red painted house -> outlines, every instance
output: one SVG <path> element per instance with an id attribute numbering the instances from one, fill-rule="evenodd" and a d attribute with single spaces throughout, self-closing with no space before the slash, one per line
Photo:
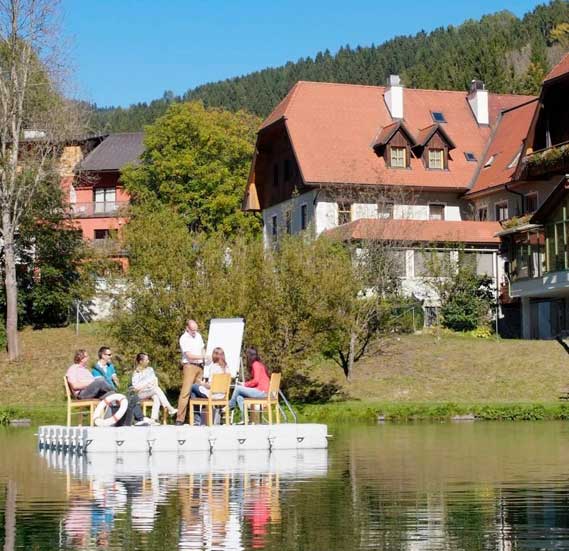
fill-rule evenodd
<path id="1" fill-rule="evenodd" d="M 113 134 L 87 140 L 78 145 L 67 147 L 62 157 L 62 185 L 68 198 L 74 220 L 86 240 L 94 247 L 120 259 L 122 264 L 126 267 L 126 259 L 120 248 L 117 238 L 121 228 L 127 221 L 126 209 L 129 203 L 129 197 L 120 180 L 120 171 L 125 165 L 138 162 L 143 149 L 143 132 Z"/>

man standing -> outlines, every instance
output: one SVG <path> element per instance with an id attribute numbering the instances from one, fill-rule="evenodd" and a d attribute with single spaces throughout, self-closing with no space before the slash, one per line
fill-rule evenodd
<path id="1" fill-rule="evenodd" d="M 118 388 L 119 382 L 115 367 L 111 362 L 112 353 L 110 347 L 104 346 L 98 350 L 98 360 L 91 370 L 92 375 L 96 378 L 99 377 L 103 377 L 111 387 L 111 388 L 116 390 Z"/>
<path id="2" fill-rule="evenodd" d="M 185 421 L 187 412 L 188 402 L 192 393 L 192 386 L 201 384 L 202 374 L 202 368 L 206 360 L 210 358 L 205 355 L 205 346 L 201 335 L 198 330 L 198 324 L 193 320 L 188 320 L 185 331 L 179 339 L 179 343 L 182 355 L 182 360 L 183 380 L 178 403 L 178 412 L 176 421 L 176 425 L 183 425 Z"/>

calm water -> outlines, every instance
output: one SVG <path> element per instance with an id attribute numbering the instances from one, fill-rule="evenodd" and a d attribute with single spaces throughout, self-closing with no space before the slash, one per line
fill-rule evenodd
<path id="1" fill-rule="evenodd" d="M 331 428 L 335 436 L 328 451 L 317 451 L 202 455 L 93 455 L 87 459 L 75 459 L 54 452 L 38 453 L 33 431 L 25 429 L 0 430 L 0 538 L 5 550 L 16 549 L 234 549 L 411 549 L 497 549 L 502 550 L 569 549 L 569 423 L 499 423 L 356 426 Z"/>

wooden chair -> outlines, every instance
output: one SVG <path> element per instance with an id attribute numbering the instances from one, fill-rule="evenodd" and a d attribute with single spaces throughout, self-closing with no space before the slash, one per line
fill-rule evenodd
<path id="1" fill-rule="evenodd" d="M 153 400 L 151 399 L 145 399 L 140 401 L 143 412 L 143 416 L 147 416 L 147 408 L 152 408 L 153 406 Z M 164 425 L 168 424 L 168 411 L 164 408 L 162 408 L 162 424 Z"/>
<path id="2" fill-rule="evenodd" d="M 215 374 L 211 380 L 210 390 L 208 398 L 194 398 L 189 400 L 190 420 L 190 425 L 193 426 L 194 422 L 194 406 L 206 406 L 207 414 L 207 425 L 212 426 L 214 407 L 222 407 L 225 411 L 225 420 L 226 424 L 230 424 L 229 405 L 229 397 L 231 378 L 231 374 Z"/>
<path id="3" fill-rule="evenodd" d="M 72 409 L 84 409 L 89 408 L 90 422 L 90 426 L 94 426 L 93 419 L 94 410 L 99 402 L 97 399 L 78 399 L 74 398 L 67 378 L 64 374 L 64 383 L 67 399 L 67 426 L 71 426 L 71 415 Z M 81 411 L 81 418 L 82 420 L 83 411 Z"/>
<path id="4" fill-rule="evenodd" d="M 255 399 L 251 398 L 244 398 L 244 424 L 248 425 L 248 413 L 249 407 L 257 405 L 261 407 L 261 410 L 266 407 L 268 416 L 269 424 L 272 424 L 272 408 L 275 407 L 275 413 L 276 423 L 280 423 L 279 394 L 281 378 L 281 373 L 272 373 L 270 378 L 269 391 L 266 398 Z"/>

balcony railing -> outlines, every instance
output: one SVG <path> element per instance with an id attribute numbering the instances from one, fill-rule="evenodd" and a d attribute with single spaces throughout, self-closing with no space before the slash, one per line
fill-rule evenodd
<path id="1" fill-rule="evenodd" d="M 569 172 L 569 142 L 564 142 L 542 150 L 536 151 L 528 155 L 523 158 L 523 176 L 527 178 L 541 178 L 556 174 L 564 174 Z"/>
<path id="2" fill-rule="evenodd" d="M 128 201 L 116 201 L 112 202 L 86 202 L 74 203 L 70 205 L 73 218 L 86 218 L 109 217 L 116 217 L 122 214 L 129 203 Z"/>
<path id="3" fill-rule="evenodd" d="M 103 238 L 101 239 L 95 239 L 88 241 L 88 245 L 92 247 L 101 253 L 112 256 L 122 256 L 126 254 L 123 244 L 119 240 L 110 238 Z"/>

